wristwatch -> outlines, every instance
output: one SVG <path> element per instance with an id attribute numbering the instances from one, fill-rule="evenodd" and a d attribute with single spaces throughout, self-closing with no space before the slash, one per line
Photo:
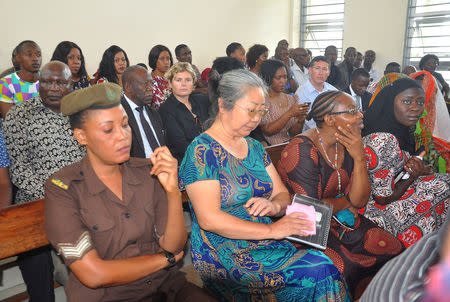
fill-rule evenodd
<path id="1" fill-rule="evenodd" d="M 164 250 L 160 253 L 163 254 L 164 254 L 169 264 L 165 269 L 168 269 L 174 266 L 175 266 L 176 262 L 174 254 Z"/>

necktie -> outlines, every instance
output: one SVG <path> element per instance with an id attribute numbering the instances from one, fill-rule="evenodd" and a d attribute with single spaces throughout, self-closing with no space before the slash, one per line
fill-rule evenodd
<path id="1" fill-rule="evenodd" d="M 356 95 L 355 98 L 356 103 L 357 107 L 361 112 L 362 109 L 362 101 L 360 96 Z"/>
<path id="2" fill-rule="evenodd" d="M 154 135 L 152 130 L 149 124 L 145 118 L 144 115 L 144 107 L 142 106 L 138 107 L 136 109 L 139 113 L 140 121 L 146 135 L 148 141 L 152 150 L 154 150 L 160 146 L 157 140 Z"/>

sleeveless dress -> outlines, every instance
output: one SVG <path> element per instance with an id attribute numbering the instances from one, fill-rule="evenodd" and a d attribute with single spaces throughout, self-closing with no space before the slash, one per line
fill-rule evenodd
<path id="1" fill-rule="evenodd" d="M 349 297 L 341 274 L 329 258 L 319 251 L 311 249 L 298 250 L 287 240 L 241 240 L 231 239 L 201 229 L 191 205 L 192 218 L 191 249 L 194 266 L 204 283 L 220 301 L 349 301 Z M 268 224 L 273 223 L 269 217 L 254 217 L 249 215 L 243 205 L 252 197 L 270 198 L 273 187 L 272 181 L 265 168 L 271 164 L 270 158 L 260 143 L 253 139 L 247 137 L 248 153 L 244 159 L 238 159 L 229 153 L 215 140 L 204 132 L 192 142 L 187 150 L 179 171 L 180 183 L 181 187 L 203 180 L 216 180 L 220 181 L 221 199 L 221 210 L 244 220 Z"/>

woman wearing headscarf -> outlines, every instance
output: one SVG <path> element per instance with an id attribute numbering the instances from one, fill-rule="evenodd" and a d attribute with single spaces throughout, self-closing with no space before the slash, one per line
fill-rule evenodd
<path id="1" fill-rule="evenodd" d="M 401 78 L 382 89 L 366 113 L 364 120 L 363 138 L 371 183 L 372 193 L 364 212 L 365 216 L 396 236 L 408 247 L 416 242 L 425 235 L 439 228 L 444 221 L 447 214 L 450 196 L 450 174 L 431 174 L 431 170 L 424 164 L 420 157 L 412 155 L 424 156 L 425 152 L 417 153 L 413 132 L 416 124 L 423 112 L 425 104 L 425 94 L 421 86 L 414 80 L 407 78 Z"/>
<path id="2" fill-rule="evenodd" d="M 426 152 L 424 157 L 424 161 L 431 166 L 434 172 L 447 173 L 450 171 L 450 119 L 442 93 L 438 88 L 437 83 L 435 79 L 429 71 L 419 71 L 409 76 L 419 82 L 424 90 L 425 94 L 425 109 L 416 126 L 416 129 L 414 133 L 417 147 L 424 147 Z"/>
<path id="3" fill-rule="evenodd" d="M 392 73 L 385 74 L 373 87 L 369 86 L 367 90 L 370 93 L 372 93 L 372 97 L 369 103 L 369 106 L 371 106 L 377 94 L 385 87 L 397 80 L 401 78 L 407 77 L 405 74 L 392 72 Z"/>

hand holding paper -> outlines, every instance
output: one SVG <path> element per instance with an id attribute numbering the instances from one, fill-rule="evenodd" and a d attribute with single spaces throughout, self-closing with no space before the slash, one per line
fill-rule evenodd
<path id="1" fill-rule="evenodd" d="M 303 231 L 309 235 L 316 235 L 316 212 L 314 206 L 309 206 L 302 204 L 294 202 L 286 208 L 286 215 L 288 215 L 295 212 L 298 212 L 306 214 L 306 215 L 305 219 L 310 221 L 312 222 L 313 230 L 309 231 L 307 230 Z"/>

